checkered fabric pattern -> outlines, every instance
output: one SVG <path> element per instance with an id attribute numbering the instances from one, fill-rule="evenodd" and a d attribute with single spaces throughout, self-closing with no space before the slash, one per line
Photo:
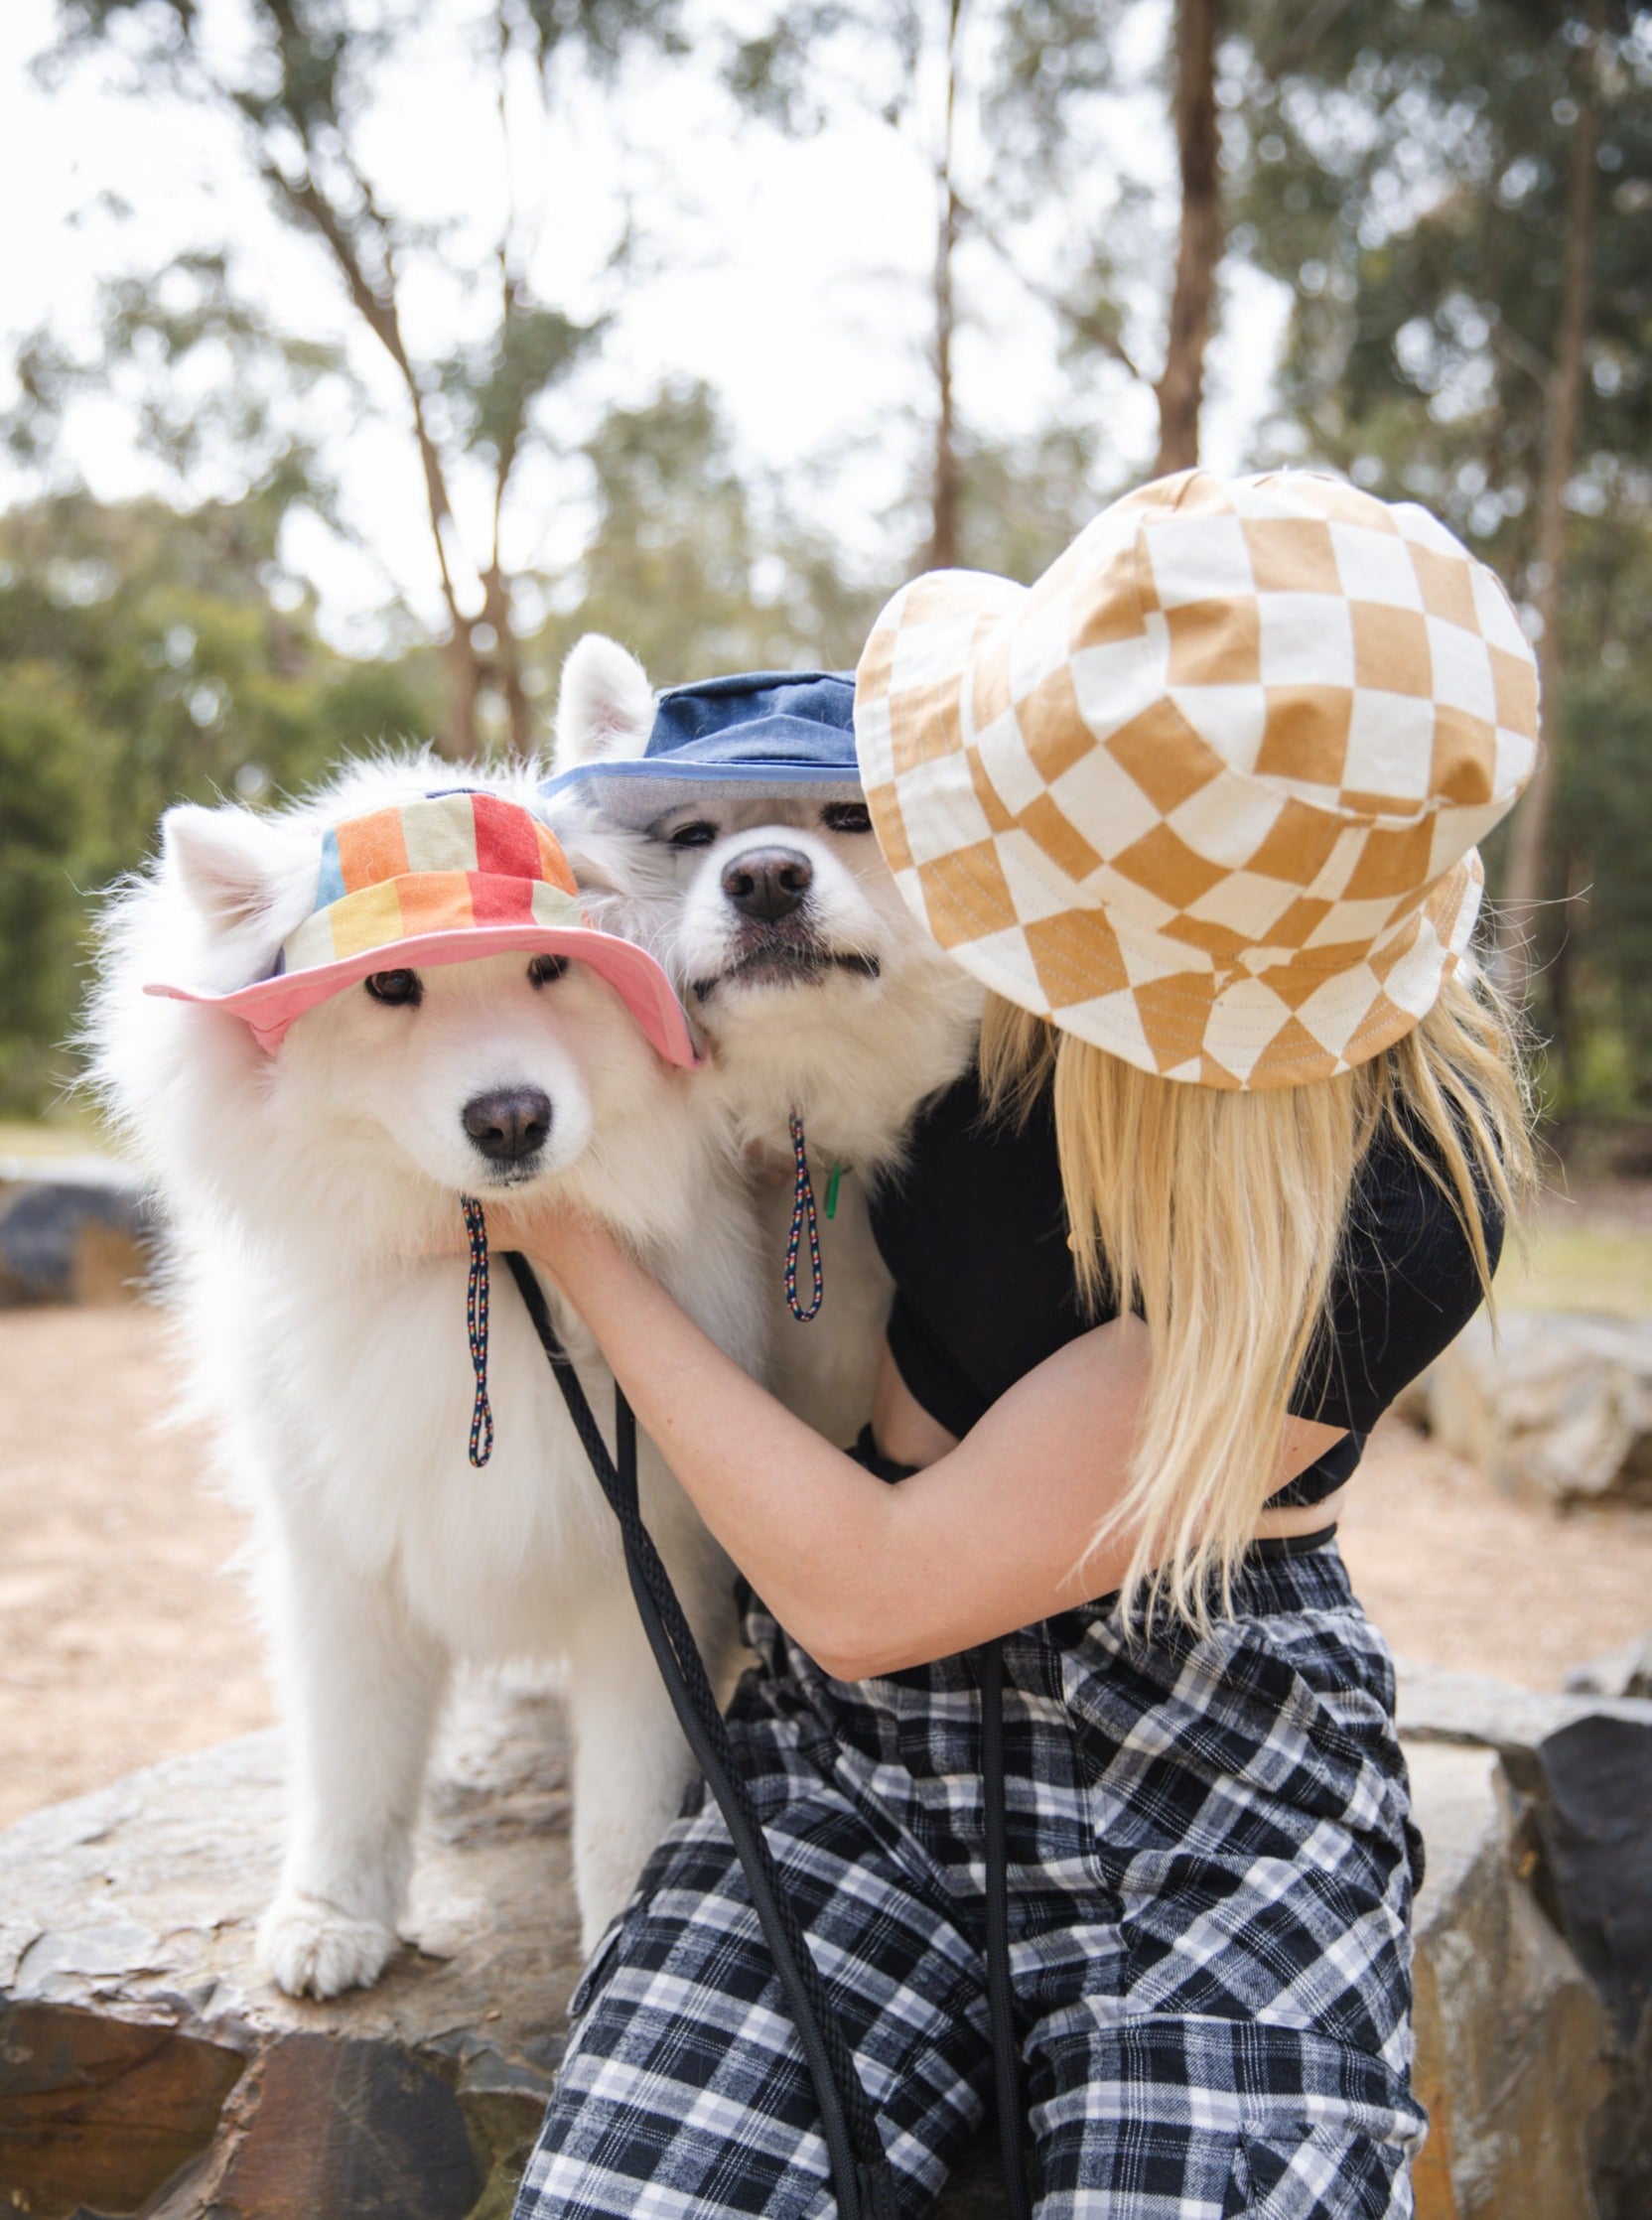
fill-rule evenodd
<path id="1" fill-rule="evenodd" d="M 1353 1600 L 1334 1547 L 1247 1563 L 1233 1615 L 1204 1640 L 1178 1629 L 1131 1641 L 1106 1602 L 1061 1615 L 1007 1641 L 1005 1714 L 1012 1966 L 1042 2220 L 1222 2220 L 1245 2211 L 1278 2220 L 1398 2220 L 1412 2211 L 1408 2166 L 1425 2125 L 1411 2089 L 1409 1907 L 1415 1857 L 1387 1652 Z M 742 1682 L 730 1714 L 742 1765 L 882 2125 L 902 2215 L 924 2214 L 982 2120 L 992 2088 L 984 1964 L 984 1854 L 978 1682 L 968 1655 L 856 1686 L 830 1680 L 756 1606 L 747 1629 L 763 1662 Z M 827 2157 L 802 2057 L 716 1804 L 696 1793 L 651 1860 L 635 1898 L 602 1943 L 574 2001 L 571 2044 L 515 2209 L 519 2220 L 703 2220 L 730 2214 L 817 2220 L 833 2210 Z"/>
<path id="2" fill-rule="evenodd" d="M 1108 508 L 1031 590 L 967 572 L 931 573 L 900 590 L 878 620 L 857 672 L 856 743 L 875 829 L 909 905 L 938 941 L 992 989 L 1148 1071 L 1222 1088 L 1286 1087 L 1345 1070 L 1397 1040 L 1428 1011 L 1469 940 L 1483 886 L 1475 845 L 1511 806 L 1535 765 L 1538 726 L 1536 660 L 1502 587 L 1440 523 L 1414 504 L 1391 506 L 1332 478 L 1296 473 L 1232 481 L 1196 471 L 1156 483 Z"/>
<path id="3" fill-rule="evenodd" d="M 519 805 L 483 792 L 465 791 L 423 799 L 344 821 L 325 833 L 315 910 L 284 942 L 278 970 L 285 973 L 307 970 L 372 950 L 393 953 L 396 943 L 432 933 L 505 925 L 580 926 L 583 921 L 574 877 L 558 842 L 549 830 Z"/>
<path id="4" fill-rule="evenodd" d="M 662 1058 L 688 1068 L 699 1060 L 682 1011 L 665 971 L 642 946 L 585 925 L 573 872 L 557 838 L 523 805 L 483 790 L 456 789 L 380 808 L 318 831 L 318 887 L 311 912 L 286 938 L 265 975 L 224 993 L 162 980 L 146 983 L 145 993 L 206 1007 L 244 1021 L 261 1049 L 274 1054 L 297 1018 L 377 970 L 419 968 L 513 953 L 559 956 L 578 961 L 608 981 Z"/>

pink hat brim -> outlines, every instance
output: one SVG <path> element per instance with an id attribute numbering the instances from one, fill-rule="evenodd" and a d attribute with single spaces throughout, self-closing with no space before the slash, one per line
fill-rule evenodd
<path id="1" fill-rule="evenodd" d="M 270 978 L 221 996 L 162 983 L 146 984 L 144 993 L 218 1010 L 246 1022 L 261 1048 L 273 1053 L 296 1018 L 374 972 L 472 961 L 509 952 L 562 955 L 590 966 L 615 989 L 654 1049 L 669 1063 L 692 1069 L 702 1060 L 691 1039 L 684 1013 L 661 966 L 645 950 L 617 936 L 588 928 L 507 924 L 445 930 L 411 937 L 325 964 Z"/>

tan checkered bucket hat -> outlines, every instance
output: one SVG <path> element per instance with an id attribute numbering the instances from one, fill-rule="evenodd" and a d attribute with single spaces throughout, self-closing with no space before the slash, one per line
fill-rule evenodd
<path id="1" fill-rule="evenodd" d="M 880 617 L 857 671 L 856 746 L 876 832 L 909 906 L 941 945 L 997 993 L 1150 1072 L 1233 1090 L 1288 1087 L 1347 1070 L 1404 1035 L 1431 1008 L 1469 940 L 1484 883 L 1475 845 L 1512 805 L 1535 763 L 1538 714 L 1535 658 L 1498 580 L 1421 507 L 1387 504 L 1327 476 L 1288 474 L 1233 480 L 1198 471 L 1154 483 L 1103 512 L 1032 589 L 964 571 L 929 574 L 902 588 Z"/>

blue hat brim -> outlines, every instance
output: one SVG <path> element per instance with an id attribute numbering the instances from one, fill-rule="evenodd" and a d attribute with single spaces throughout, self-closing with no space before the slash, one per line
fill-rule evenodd
<path id="1" fill-rule="evenodd" d="M 844 673 L 746 673 L 668 690 L 660 696 L 646 752 L 636 757 L 599 758 L 550 778 L 538 790 L 543 805 L 574 797 L 615 821 L 644 831 L 669 813 L 715 794 L 723 802 L 787 798 L 856 801 L 864 798 L 852 730 L 853 680 Z"/>
<path id="2" fill-rule="evenodd" d="M 627 827 L 644 830 L 679 808 L 715 796 L 724 803 L 790 798 L 860 801 L 863 790 L 857 766 L 811 766 L 794 763 L 684 765 L 674 770 L 661 761 L 628 759 L 581 764 L 546 781 L 538 790 L 542 805 L 553 805 L 560 799 L 577 799 Z"/>

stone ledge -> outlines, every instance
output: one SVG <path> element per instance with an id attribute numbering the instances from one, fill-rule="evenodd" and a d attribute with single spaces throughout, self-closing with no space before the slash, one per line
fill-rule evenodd
<path id="1" fill-rule="evenodd" d="M 564 1748 L 555 1697 L 525 1681 L 463 1690 L 433 1771 L 403 1951 L 375 1990 L 327 2005 L 293 2003 L 264 1985 L 252 1964 L 252 1927 L 274 1882 L 281 1804 L 278 1738 L 257 1735 L 134 1774 L 100 1794 L 35 1814 L 0 1836 L 0 2199 L 46 2220 L 503 2220 L 559 2059 L 579 1949 L 569 1878 Z M 1568 1734 L 1593 1720 L 1618 1734 L 1652 1727 L 1652 1707 L 1539 1698 L 1488 1683 L 1406 1673 L 1401 1698 L 1431 1870 L 1417 1909 L 1419 2086 L 1436 2124 L 1416 2176 L 1418 2220 L 1643 2220 L 1652 2207 L 1651 2059 L 1613 2031 L 1613 1999 L 1585 1973 L 1562 1932 L 1568 1905 L 1544 1832 L 1542 1797 Z M 990 2140 L 984 2138 L 947 2190 L 941 2220 L 998 2220 L 1002 2209 Z"/>
<path id="2" fill-rule="evenodd" d="M 1436 2123 L 1419 2176 L 1419 2215 L 1446 2220 L 1643 2220 L 1652 2210 L 1652 1702 L 1535 1693 L 1486 1679 L 1401 1666 L 1399 1709 L 1431 1870 L 1417 1910 L 1419 2085 Z"/>
<path id="3" fill-rule="evenodd" d="M 129 1776 L 108 1791 L 30 1816 L 0 1836 L 0 2183 L 20 2212 L 67 2220 L 82 2209 L 154 2220 L 499 2220 L 509 2200 L 562 2050 L 564 2014 L 580 1960 L 569 1873 L 564 1754 L 558 1707 L 550 1696 L 522 1686 L 497 1697 L 473 1689 L 456 1706 L 422 1829 L 405 1948 L 375 1990 L 323 2005 L 285 2000 L 254 1969 L 253 1926 L 275 1882 L 281 1802 L 279 1737 L 259 1734 Z"/>

